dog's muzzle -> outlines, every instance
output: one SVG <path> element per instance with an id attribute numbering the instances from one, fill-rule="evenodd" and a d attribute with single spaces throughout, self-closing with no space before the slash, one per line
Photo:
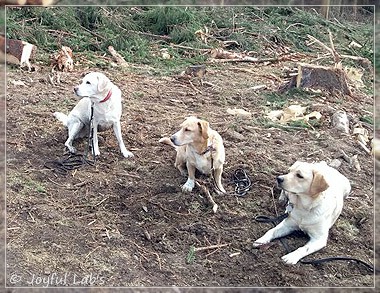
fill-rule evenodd
<path id="1" fill-rule="evenodd" d="M 277 182 L 278 187 L 282 187 L 281 186 L 284 181 L 284 180 L 283 176 L 277 176 L 276 180 Z"/>
<path id="2" fill-rule="evenodd" d="M 175 145 L 179 145 L 176 143 L 176 138 L 174 135 L 170 137 L 171 142 Z"/>

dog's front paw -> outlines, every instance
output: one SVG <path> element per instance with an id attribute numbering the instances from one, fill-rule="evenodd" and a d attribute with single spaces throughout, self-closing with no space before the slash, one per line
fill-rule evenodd
<path id="1" fill-rule="evenodd" d="M 132 152 L 125 150 L 127 151 L 123 151 L 122 153 L 125 158 L 134 157 L 134 154 Z"/>
<path id="2" fill-rule="evenodd" d="M 295 264 L 299 261 L 301 257 L 299 255 L 296 251 L 294 251 L 282 257 L 282 259 L 285 263 L 290 265 L 290 264 L 294 265 Z"/>
<path id="3" fill-rule="evenodd" d="M 255 241 L 254 240 L 253 247 L 257 248 L 255 247 L 259 247 L 270 242 L 270 239 L 267 239 L 267 238 L 263 236 L 263 237 L 260 238 Z"/>
<path id="4" fill-rule="evenodd" d="M 188 179 L 184 185 L 182 187 L 182 191 L 185 192 L 191 192 L 193 189 L 195 185 L 195 182 L 193 180 L 189 179 Z"/>
<path id="5" fill-rule="evenodd" d="M 66 145 L 68 149 L 71 154 L 75 154 L 77 152 L 76 148 L 70 145 Z"/>

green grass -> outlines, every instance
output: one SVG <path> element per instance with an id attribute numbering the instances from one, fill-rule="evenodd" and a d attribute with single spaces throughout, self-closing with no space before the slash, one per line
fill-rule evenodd
<path id="1" fill-rule="evenodd" d="M 22 189 L 18 191 L 19 194 L 23 195 L 27 195 L 37 192 L 43 194 L 47 193 L 46 188 L 42 183 L 26 177 L 24 175 L 16 174 L 9 174 L 7 178 L 7 183 L 8 187 L 12 188 L 12 186 L 22 186 Z"/>
<path id="2" fill-rule="evenodd" d="M 266 101 L 266 106 L 269 106 L 273 110 L 278 110 L 288 106 L 296 102 L 302 104 L 303 106 L 308 103 L 316 99 L 319 95 L 319 94 L 307 91 L 300 88 L 293 88 L 283 93 L 273 92 L 269 92 L 263 93 Z"/>
<path id="3" fill-rule="evenodd" d="M 191 264 L 194 263 L 195 259 L 195 248 L 192 244 L 192 246 L 190 246 L 189 251 L 187 255 L 186 260 L 187 264 Z"/>
<path id="4" fill-rule="evenodd" d="M 359 120 L 363 122 L 367 123 L 371 125 L 373 125 L 374 121 L 373 120 L 373 116 L 367 115 L 365 115 L 359 118 Z"/>
<path id="5" fill-rule="evenodd" d="M 240 52 L 251 51 L 257 57 L 274 57 L 279 47 L 287 46 L 293 51 L 306 52 L 315 52 L 315 48 L 306 45 L 307 33 L 328 44 L 328 30 L 333 33 L 336 48 L 340 53 L 356 55 L 373 60 L 373 23 L 350 23 L 341 18 L 338 22 L 325 19 L 311 10 L 302 10 L 296 7 L 269 7 L 237 6 L 233 7 L 201 6 L 144 6 L 140 7 L 122 6 L 56 6 L 54 7 L 7 7 L 6 21 L 8 37 L 25 40 L 38 45 L 40 60 L 47 63 L 47 58 L 41 55 L 54 53 L 61 45 L 70 46 L 76 54 L 81 53 L 89 56 L 109 54 L 107 49 L 111 44 L 128 62 L 144 64 L 157 67 L 157 74 L 167 74 L 192 64 L 204 63 L 206 56 L 199 51 L 183 49 L 170 46 L 174 44 L 196 48 L 210 48 L 221 47 L 224 41 L 236 41 L 237 45 L 228 49 Z M 208 44 L 203 42 L 195 35 L 195 31 L 207 28 L 209 32 Z M 166 47 L 173 58 L 168 60 L 157 58 L 157 51 Z M 364 46 L 360 49 L 349 49 L 348 44 L 353 40 Z"/>

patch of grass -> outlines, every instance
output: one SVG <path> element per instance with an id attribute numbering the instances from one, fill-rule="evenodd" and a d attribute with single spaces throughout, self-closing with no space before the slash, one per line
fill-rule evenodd
<path id="1" fill-rule="evenodd" d="M 286 95 L 277 93 L 278 92 L 267 92 L 265 95 L 267 103 L 267 105 L 270 105 L 272 109 L 280 109 L 284 108 L 284 106 L 288 104 L 288 98 Z"/>
<path id="2" fill-rule="evenodd" d="M 290 127 L 295 127 L 299 128 L 312 129 L 317 128 L 321 125 L 320 124 L 319 120 L 313 119 L 308 121 L 302 120 L 290 121 L 287 125 Z"/>
<path id="3" fill-rule="evenodd" d="M 373 117 L 374 116 L 369 115 L 365 115 L 359 118 L 359 120 L 363 122 L 367 123 L 371 125 L 373 125 L 374 122 Z"/>
<path id="4" fill-rule="evenodd" d="M 269 57 L 284 45 L 294 51 L 308 52 L 317 50 L 312 46 L 306 46 L 307 33 L 328 44 L 328 30 L 332 31 L 338 52 L 367 58 L 373 61 L 373 23 L 350 23 L 341 18 L 338 22 L 325 19 L 312 10 L 303 10 L 296 7 L 265 7 L 239 6 L 231 7 L 199 6 L 145 6 L 141 7 L 121 6 L 69 6 L 31 7 L 7 7 L 6 21 L 8 37 L 20 39 L 38 44 L 39 54 L 55 52 L 62 45 L 70 46 L 76 54 L 81 53 L 97 55 L 109 54 L 107 46 L 113 46 L 128 62 L 148 64 L 159 67 L 157 73 L 161 74 L 163 68 L 168 68 L 165 72 L 172 72 L 182 66 L 204 62 L 206 57 L 199 51 L 170 47 L 171 43 L 196 48 L 210 48 L 221 47 L 224 41 L 237 41 L 236 45 L 227 49 L 234 51 L 251 51 L 256 57 Z M 169 60 L 159 58 L 153 53 L 163 48 L 168 48 L 173 58 Z M 206 45 L 194 32 L 207 27 L 209 37 Z M 363 46 L 359 49 L 348 48 L 348 44 L 354 40 Z M 98 66 L 106 67 L 100 60 Z"/>
<path id="5" fill-rule="evenodd" d="M 189 249 L 189 251 L 186 258 L 186 262 L 187 264 L 191 264 L 194 263 L 195 259 L 195 248 L 192 244 Z"/>
<path id="6" fill-rule="evenodd" d="M 315 99 L 321 95 L 301 89 L 297 88 L 293 88 L 286 92 L 281 94 L 282 93 L 274 92 L 269 92 L 265 93 L 266 102 L 266 106 L 267 105 L 271 106 L 272 109 L 282 109 L 287 106 L 293 104 L 291 103 L 298 102 L 307 103 Z"/>
<path id="7" fill-rule="evenodd" d="M 346 220 L 341 219 L 337 222 L 336 226 L 338 230 L 342 230 L 347 237 L 351 239 L 354 239 L 360 232 L 358 228 L 354 225 L 350 223 L 350 222 Z"/>
<path id="8" fill-rule="evenodd" d="M 40 182 L 34 181 L 36 180 L 29 179 L 28 180 L 24 182 L 26 188 L 32 191 L 36 191 L 40 193 L 46 193 L 46 190 L 44 185 Z"/>
<path id="9" fill-rule="evenodd" d="M 278 123 L 274 122 L 268 118 L 266 117 L 260 117 L 255 120 L 255 124 L 264 128 L 275 128 L 283 130 L 289 132 L 298 131 L 304 129 L 313 129 L 319 127 L 319 121 L 315 120 L 309 120 L 309 122 L 306 122 L 302 120 L 296 121 L 290 121 L 289 123 L 285 124 Z"/>
<path id="10" fill-rule="evenodd" d="M 38 192 L 39 193 L 46 193 L 46 187 L 40 182 L 34 180 L 30 178 L 26 178 L 19 174 L 9 174 L 7 177 L 7 185 L 9 185 L 9 187 L 16 186 L 22 186 L 22 189 L 18 191 L 21 194 L 26 194 Z"/>

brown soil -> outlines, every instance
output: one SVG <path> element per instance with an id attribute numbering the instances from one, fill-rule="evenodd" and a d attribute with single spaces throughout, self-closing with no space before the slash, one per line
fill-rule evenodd
<path id="1" fill-rule="evenodd" d="M 214 85 L 194 83 L 199 93 L 187 83 L 170 76 L 155 76 L 147 73 L 124 72 L 111 68 L 104 71 L 121 89 L 124 95 L 122 129 L 125 145 L 136 154 L 132 160 L 122 157 L 112 130 L 101 133 L 100 154 L 95 166 L 86 165 L 65 175 L 56 173 L 43 166 L 46 162 L 64 157 L 67 131 L 51 114 L 55 111 L 68 112 L 77 102 L 72 89 L 81 80 L 83 72 L 100 70 L 96 68 L 76 69 L 74 73 L 62 74 L 61 83 L 53 86 L 48 81 L 49 68 L 42 66 L 35 74 L 8 67 L 7 82 L 7 213 L 6 286 L 46 286 L 45 281 L 50 286 L 181 286 L 286 287 L 290 286 L 317 287 L 373 287 L 375 277 L 363 267 L 355 262 L 339 261 L 316 265 L 299 264 L 292 266 L 285 265 L 280 258 L 287 253 L 279 240 L 265 249 L 252 249 L 252 242 L 270 228 L 270 224 L 255 222 L 256 215 L 274 216 L 284 211 L 278 202 L 279 191 L 274 187 L 275 176 L 286 173 L 288 167 L 296 160 L 310 161 L 340 159 L 343 164 L 338 168 L 352 182 L 352 192 L 339 219 L 331 230 L 327 247 L 306 258 L 315 259 L 336 256 L 349 256 L 373 263 L 374 254 L 373 185 L 374 171 L 372 158 L 357 144 L 354 137 L 333 132 L 330 123 L 331 115 L 340 108 L 349 114 L 351 127 L 362 117 L 373 111 L 373 97 L 355 91 L 354 97 L 326 95 L 324 99 L 297 101 L 323 114 L 320 125 L 314 129 L 269 127 L 263 121 L 268 104 L 264 93 L 275 91 L 280 83 L 274 76 L 280 76 L 282 68 L 295 64 L 286 62 L 274 65 L 232 64 L 211 66 L 204 80 Z M 225 140 L 226 162 L 223 183 L 228 192 L 233 192 L 232 174 L 238 168 L 244 168 L 252 180 L 252 188 L 245 197 L 212 194 L 219 207 L 215 214 L 197 188 L 190 194 L 182 193 L 180 187 L 186 180 L 174 166 L 175 151 L 168 146 L 157 143 L 161 137 L 175 132 L 189 113 L 206 118 Z M 294 249 L 304 244 L 308 238 L 300 233 L 286 237 L 287 244 Z M 360 172 L 340 158 L 342 150 L 349 156 L 357 154 L 361 167 Z M 227 114 L 227 109 L 237 107 L 249 111 L 254 115 L 249 119 Z M 191 247 L 204 247 L 217 244 L 229 244 L 221 248 L 196 251 L 194 260 L 188 259 Z M 86 149 L 86 139 L 75 142 L 79 151 Z M 251 87 L 262 84 L 267 86 L 266 90 L 256 91 Z M 210 187 L 208 177 L 200 176 L 200 180 Z M 24 85 L 17 85 L 14 81 L 23 81 Z M 365 124 L 370 133 L 373 127 Z"/>

